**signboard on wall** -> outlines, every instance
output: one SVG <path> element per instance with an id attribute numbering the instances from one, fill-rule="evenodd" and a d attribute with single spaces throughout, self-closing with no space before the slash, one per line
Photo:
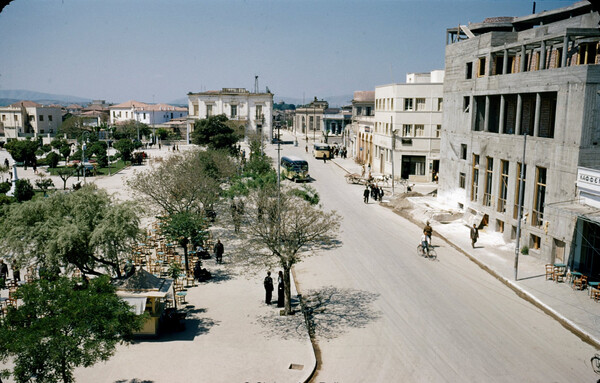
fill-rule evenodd
<path id="1" fill-rule="evenodd" d="M 577 180 L 577 187 L 581 189 L 585 189 L 589 193 L 595 194 L 600 196 L 600 171 L 586 168 L 578 167 Z"/>

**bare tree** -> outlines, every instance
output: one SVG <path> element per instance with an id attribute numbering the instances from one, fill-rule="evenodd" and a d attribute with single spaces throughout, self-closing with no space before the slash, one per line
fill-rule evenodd
<path id="1" fill-rule="evenodd" d="M 247 252 L 249 257 L 258 257 L 267 262 L 275 258 L 283 269 L 284 277 L 284 294 L 285 300 L 284 315 L 292 314 L 291 305 L 290 274 L 291 267 L 301 261 L 304 257 L 314 254 L 316 250 L 336 246 L 341 217 L 335 211 L 325 212 L 321 206 L 312 204 L 292 189 L 282 192 L 279 198 L 276 189 L 268 187 L 252 193 L 248 198 L 246 213 L 246 223 L 244 230 L 248 240 L 248 245 L 252 245 L 255 251 Z"/>

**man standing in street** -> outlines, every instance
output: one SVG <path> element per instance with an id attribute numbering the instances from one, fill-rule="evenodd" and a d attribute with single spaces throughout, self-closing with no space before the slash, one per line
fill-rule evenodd
<path id="1" fill-rule="evenodd" d="M 472 244 L 473 249 L 476 242 L 477 242 L 478 236 L 478 230 L 475 224 L 474 223 L 470 231 L 470 236 Z"/>
<path id="2" fill-rule="evenodd" d="M 370 194 L 368 186 L 366 186 L 364 191 L 363 194 L 364 199 L 364 203 L 368 203 L 369 199 L 369 194 Z"/>
<path id="3" fill-rule="evenodd" d="M 220 238 L 215 245 L 215 254 L 216 262 L 220 264 L 221 262 L 222 264 L 222 258 L 224 251 L 224 247 L 222 243 L 220 242 Z"/>
<path id="4" fill-rule="evenodd" d="M 264 280 L 264 286 L 266 294 L 266 299 L 265 301 L 267 305 L 271 304 L 272 295 L 273 289 L 274 291 L 273 281 L 271 277 L 271 273 L 269 270 Z"/>

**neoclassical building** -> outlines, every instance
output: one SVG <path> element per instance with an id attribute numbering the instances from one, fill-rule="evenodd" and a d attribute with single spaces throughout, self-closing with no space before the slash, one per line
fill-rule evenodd
<path id="1" fill-rule="evenodd" d="M 10 139 L 20 139 L 42 137 L 47 140 L 54 137 L 62 123 L 62 109 L 58 106 L 46 106 L 30 101 L 21 101 L 5 107 L 0 107 L 0 141 L 5 142 Z"/>
<path id="2" fill-rule="evenodd" d="M 230 120 L 238 121 L 244 128 L 246 137 L 249 133 L 257 133 L 266 138 L 272 139 L 273 135 L 272 113 L 273 109 L 273 94 L 268 91 L 264 93 L 256 92 L 252 93 L 243 88 L 224 88 L 218 91 L 217 90 L 194 93 L 192 92 L 188 93 L 189 107 L 188 128 L 191 133 L 195 121 L 199 119 L 204 119 L 211 116 L 223 114 Z"/>

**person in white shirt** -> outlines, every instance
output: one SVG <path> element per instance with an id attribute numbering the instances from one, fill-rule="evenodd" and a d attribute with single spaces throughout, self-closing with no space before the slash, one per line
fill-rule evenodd
<path id="1" fill-rule="evenodd" d="M 421 244 L 423 248 L 424 253 L 428 255 L 429 253 L 430 240 L 428 235 L 426 231 L 424 231 L 422 236 L 421 239 Z"/>

